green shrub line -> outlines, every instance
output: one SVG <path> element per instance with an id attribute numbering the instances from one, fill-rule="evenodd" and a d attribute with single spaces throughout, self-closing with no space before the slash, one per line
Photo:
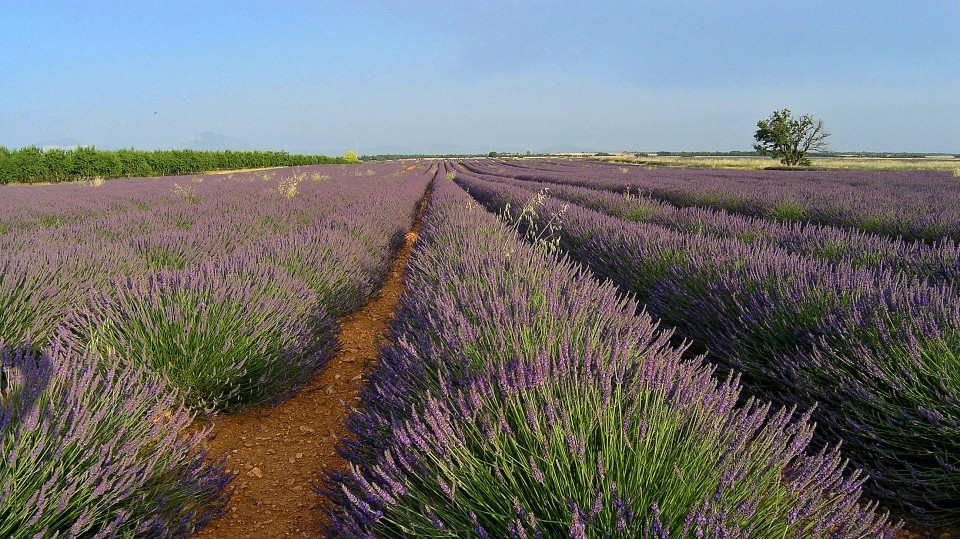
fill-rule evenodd
<path id="1" fill-rule="evenodd" d="M 146 151 L 133 149 L 101 150 L 92 147 L 80 147 L 71 150 L 57 149 L 43 149 L 33 146 L 11 150 L 0 145 L 0 185 L 23 183 L 57 183 L 88 180 L 96 178 L 144 177 L 191 174 L 221 170 L 323 164 L 345 164 L 358 162 L 342 157 L 288 154 L 284 151 L 201 151 L 182 149 Z"/>

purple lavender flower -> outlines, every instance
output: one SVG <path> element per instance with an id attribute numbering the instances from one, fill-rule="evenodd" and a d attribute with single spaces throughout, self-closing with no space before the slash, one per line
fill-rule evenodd
<path id="1" fill-rule="evenodd" d="M 792 536 L 825 521 L 839 537 L 882 537 L 891 527 L 874 506 L 860 501 L 856 472 L 846 472 L 836 451 L 815 455 L 804 453 L 814 433 L 807 416 L 795 417 L 790 409 L 772 412 L 769 405 L 741 398 L 737 378 L 716 379 L 713 367 L 670 345 L 670 333 L 659 331 L 652 319 L 608 282 L 600 283 L 581 267 L 520 242 L 514 231 L 480 209 L 454 183 L 437 179 L 410 263 L 406 289 L 387 345 L 349 425 L 356 438 L 345 441 L 342 450 L 352 460 L 351 472 L 330 476 L 330 534 L 336 537 L 439 536 L 431 515 L 441 519 L 448 534 L 472 534 L 479 524 L 490 536 L 531 535 L 580 537 L 620 533 L 680 534 L 685 524 L 705 535 Z M 406 494 L 392 503 L 377 496 L 378 490 L 395 483 L 406 485 Z M 370 510 L 337 492 L 335 485 L 347 485 Z M 759 507 L 741 523 L 744 500 Z M 456 478 L 456 499 L 446 494 L 442 485 Z M 443 162 L 436 172 L 440 177 L 456 165 Z M 530 507 L 537 509 L 536 531 L 529 522 Z M 799 521 L 787 524 L 789 510 L 798 510 Z M 788 470 L 804 480 L 781 479 Z"/>
<path id="2" fill-rule="evenodd" d="M 0 485 L 4 485 L 0 515 L 0 536 L 15 538 L 57 534 L 125 536 L 134 532 L 157 537 L 180 537 L 201 527 L 224 508 L 230 478 L 219 464 L 209 464 L 200 445 L 207 431 L 201 429 L 189 436 L 182 434 L 193 418 L 173 392 L 151 373 L 135 368 L 123 368 L 107 374 L 87 367 L 100 361 L 56 346 L 42 352 L 0 346 L 0 363 L 4 371 L 16 369 L 19 379 L 0 407 L 0 443 L 8 449 L 5 466 L 0 467 Z M 39 452 L 58 458 L 39 458 Z"/>
<path id="3" fill-rule="evenodd" d="M 960 385 L 944 371 L 957 355 L 956 327 L 960 327 L 960 307 L 953 277 L 946 276 L 939 282 L 951 284 L 931 286 L 882 262 L 873 266 L 843 257 L 835 261 L 773 242 L 744 242 L 736 234 L 693 234 L 686 228 L 642 222 L 634 223 L 571 205 L 565 209 L 560 246 L 601 276 L 611 278 L 701 351 L 709 349 L 721 375 L 739 372 L 749 392 L 784 406 L 813 411 L 818 446 L 843 443 L 846 456 L 872 476 L 863 488 L 903 512 L 914 512 L 920 522 L 953 522 L 960 514 L 951 497 L 960 475 L 948 472 L 934 460 L 917 453 L 914 447 L 930 447 L 936 455 L 960 452 L 953 442 L 960 439 Z M 458 173 L 457 183 L 469 188 L 471 195 L 492 210 L 523 203 L 536 193 L 524 187 L 527 180 L 601 186 L 610 168 L 597 167 L 597 178 L 588 178 L 576 167 L 531 163 L 491 171 L 488 164 L 470 162 L 467 167 L 479 173 Z M 899 247 L 870 239 L 870 245 L 882 245 L 893 261 L 906 252 L 932 252 L 925 248 Z M 937 247 L 933 256 L 950 265 L 952 246 Z M 558 212 L 565 204 L 547 199 L 540 214 Z M 809 239 L 827 245 L 831 240 L 824 234 Z M 670 398 L 682 402 L 687 396 L 673 394 Z"/>

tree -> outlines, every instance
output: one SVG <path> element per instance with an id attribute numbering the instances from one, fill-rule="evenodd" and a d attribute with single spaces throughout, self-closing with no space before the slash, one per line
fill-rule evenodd
<path id="1" fill-rule="evenodd" d="M 350 162 L 355 163 L 359 163 L 360 161 L 356 152 L 351 150 L 347 150 L 344 154 L 344 159 Z"/>
<path id="2" fill-rule="evenodd" d="M 768 119 L 757 121 L 757 130 L 754 137 L 759 142 L 753 147 L 761 155 L 769 155 L 780 160 L 786 166 L 809 165 L 810 161 L 806 156 L 809 151 L 824 151 L 828 148 L 825 140 L 830 134 L 826 131 L 822 120 L 816 119 L 809 115 L 804 115 L 797 118 L 793 117 L 789 109 L 775 111 Z"/>

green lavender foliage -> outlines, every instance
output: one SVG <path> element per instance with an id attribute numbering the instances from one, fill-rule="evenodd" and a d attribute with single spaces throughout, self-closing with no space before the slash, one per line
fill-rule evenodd
<path id="1" fill-rule="evenodd" d="M 278 401 L 305 384 L 322 366 L 334 350 L 336 325 L 319 307 L 314 297 L 302 282 L 275 268 L 221 264 L 184 272 L 162 272 L 148 279 L 118 283 L 111 295 L 94 295 L 86 305 L 70 314 L 60 330 L 59 338 L 75 349 L 120 355 L 160 373 L 171 385 L 178 388 L 190 406 L 209 411 L 233 411 L 246 406 Z"/>
<path id="2" fill-rule="evenodd" d="M 208 461 L 201 445 L 208 430 L 198 429 L 184 435 L 193 418 L 175 392 L 154 375 L 141 368 L 97 369 L 95 365 L 114 363 L 114 358 L 91 357 L 55 345 L 40 352 L 26 347 L 10 348 L 0 344 L 0 371 L 4 372 L 3 396 L 0 405 L 0 537 L 15 539 L 42 537 L 185 537 L 200 528 L 223 510 L 230 478 L 219 463 Z"/>
<path id="3" fill-rule="evenodd" d="M 688 362 L 646 315 L 637 315 L 637 304 L 568 261 L 553 257 L 548 245 L 526 246 L 518 234 L 483 210 L 451 182 L 437 182 L 411 262 L 406 287 L 390 341 L 349 424 L 356 437 L 342 443 L 341 452 L 353 463 L 349 472 L 331 477 L 330 493 L 335 502 L 328 531 L 333 537 L 887 537 L 894 531 L 873 503 L 860 502 L 860 473 L 845 474 L 845 463 L 836 449 L 814 454 L 803 453 L 814 429 L 806 419 L 752 400 L 740 405 L 736 380 L 718 381 L 701 358 Z"/>

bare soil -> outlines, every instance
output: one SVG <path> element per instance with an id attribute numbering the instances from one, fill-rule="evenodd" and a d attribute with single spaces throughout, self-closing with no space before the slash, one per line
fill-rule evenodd
<path id="1" fill-rule="evenodd" d="M 919 531 L 907 529 L 902 530 L 895 535 L 893 539 L 955 539 L 960 538 L 960 530 L 953 528 L 942 528 L 930 531 Z"/>
<path id="2" fill-rule="evenodd" d="M 348 435 L 343 422 L 357 401 L 366 371 L 375 363 L 402 290 L 402 279 L 429 193 L 424 198 L 414 226 L 395 259 L 387 282 L 364 308 L 342 319 L 341 352 L 331 359 L 322 373 L 294 397 L 273 408 L 253 410 L 245 413 L 217 418 L 207 442 L 212 456 L 227 455 L 227 467 L 234 475 L 234 493 L 225 515 L 212 523 L 195 536 L 200 539 L 277 538 L 320 538 L 324 523 L 323 504 L 327 502 L 316 490 L 329 470 L 346 470 L 346 462 L 334 451 L 338 439 Z"/>

